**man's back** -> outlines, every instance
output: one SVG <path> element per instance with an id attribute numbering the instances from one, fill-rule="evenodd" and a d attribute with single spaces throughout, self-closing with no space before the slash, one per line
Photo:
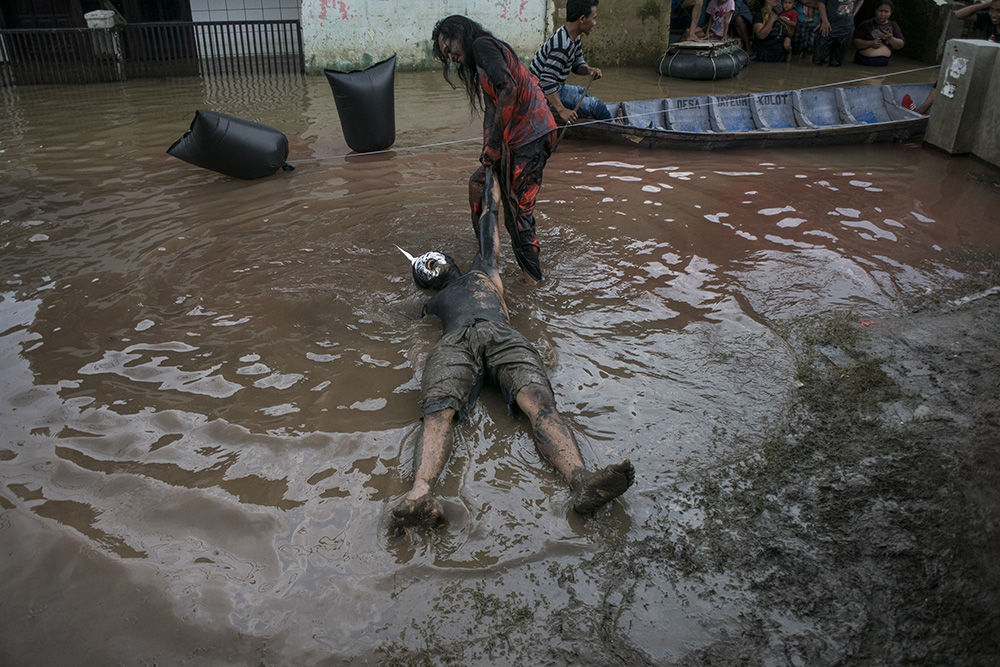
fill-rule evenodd
<path id="1" fill-rule="evenodd" d="M 424 307 L 424 313 L 437 316 L 441 321 L 445 334 L 473 325 L 477 321 L 486 321 L 509 323 L 508 313 L 502 294 L 494 280 L 480 268 L 477 260 L 471 270 L 452 282 L 428 300 Z"/>

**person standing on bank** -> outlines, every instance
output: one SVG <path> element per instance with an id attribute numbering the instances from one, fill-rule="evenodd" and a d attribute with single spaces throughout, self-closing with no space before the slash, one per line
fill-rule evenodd
<path id="1" fill-rule="evenodd" d="M 858 25 L 855 30 L 853 44 L 857 50 L 854 61 L 858 65 L 870 67 L 878 67 L 887 66 L 892 52 L 901 49 L 905 44 L 902 33 L 898 25 L 890 19 L 893 11 L 893 5 L 892 0 L 879 0 L 875 17 L 867 20 Z"/>
<path id="2" fill-rule="evenodd" d="M 853 38 L 855 28 L 854 17 L 861 7 L 864 0 L 810 0 L 809 4 L 816 7 L 819 11 L 820 21 L 819 36 L 813 54 L 813 63 L 819 65 L 842 66 Z"/>
<path id="3" fill-rule="evenodd" d="M 606 121 L 611 115 L 605 103 L 586 92 L 584 87 L 565 84 L 570 72 L 596 80 L 602 78 L 601 70 L 588 65 L 582 56 L 582 35 L 589 35 L 596 25 L 598 0 L 566 0 L 566 22 L 539 48 L 530 65 L 529 69 L 536 78 L 543 93 L 548 101 L 554 115 L 564 124 L 571 124 L 582 116 Z"/>
<path id="4" fill-rule="evenodd" d="M 511 409 L 516 405 L 528 418 L 539 454 L 554 466 L 570 485 L 570 505 L 576 513 L 587 516 L 626 491 L 634 483 L 634 466 L 626 459 L 595 471 L 587 470 L 572 430 L 556 408 L 554 394 L 540 355 L 527 339 L 510 325 L 498 261 L 499 241 L 497 222 L 498 188 L 494 188 L 494 169 L 491 165 L 484 173 L 484 198 L 476 232 L 480 247 L 468 272 L 463 273 L 452 258 L 439 252 L 429 252 L 415 258 L 400 248 L 410 262 L 414 281 L 419 288 L 439 290 L 423 306 L 423 313 L 438 316 L 444 331 L 425 363 L 421 391 L 423 422 L 421 440 L 414 455 L 414 480 L 411 489 L 392 511 L 392 521 L 397 530 L 413 526 L 433 527 L 444 519 L 441 505 L 431 491 L 451 455 L 453 422 L 473 405 L 484 382 L 498 385 Z"/>
<path id="5" fill-rule="evenodd" d="M 478 23 L 464 16 L 453 15 L 438 21 L 432 32 L 433 56 L 443 64 L 443 78 L 455 87 L 449 76 L 453 65 L 473 108 L 484 112 L 484 140 L 479 167 L 469 179 L 469 197 L 473 227 L 478 232 L 478 222 L 481 215 L 485 170 L 495 165 L 499 167 L 501 198 L 504 206 L 505 224 L 510 236 L 516 260 L 529 284 L 534 284 L 543 279 L 539 258 L 539 245 L 533 212 L 545 165 L 555 140 L 556 124 L 537 82 L 509 45 L 494 36 Z"/>

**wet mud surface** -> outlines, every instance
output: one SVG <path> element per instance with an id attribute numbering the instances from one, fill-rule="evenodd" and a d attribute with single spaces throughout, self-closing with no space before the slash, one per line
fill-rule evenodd
<path id="1" fill-rule="evenodd" d="M 729 573 L 750 603 L 740 614 L 740 636 L 725 637 L 684 657 L 685 664 L 992 664 L 1000 653 L 998 603 L 1000 569 L 990 554 L 998 553 L 998 461 L 1000 358 L 995 342 L 1000 331 L 1000 298 L 995 294 L 960 307 L 929 308 L 904 317 L 870 321 L 848 316 L 805 327 L 794 341 L 805 344 L 797 356 L 801 389 L 785 429 L 748 457 L 737 459 L 695 484 L 694 503 L 705 511 L 708 520 L 699 530 L 677 536 L 673 562 L 694 572 Z"/>

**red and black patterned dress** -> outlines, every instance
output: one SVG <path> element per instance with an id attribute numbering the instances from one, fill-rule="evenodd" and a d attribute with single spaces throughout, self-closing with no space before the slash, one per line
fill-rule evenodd
<path id="1" fill-rule="evenodd" d="M 539 261 L 539 248 L 533 212 L 544 166 L 550 153 L 555 136 L 556 125 L 547 102 L 535 79 L 508 45 L 493 37 L 479 37 L 473 44 L 472 54 L 485 96 L 484 143 L 481 159 L 482 165 L 469 180 L 469 192 L 474 228 L 478 225 L 481 210 L 486 166 L 498 164 L 505 222 L 519 267 L 536 280 L 543 279 Z"/>

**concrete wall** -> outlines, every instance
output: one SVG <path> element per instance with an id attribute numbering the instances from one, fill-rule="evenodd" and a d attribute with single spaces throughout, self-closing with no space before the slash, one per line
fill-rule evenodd
<path id="1" fill-rule="evenodd" d="M 996 166 L 1000 166 L 1000 110 L 996 103 L 1000 89 L 1000 44 L 979 40 L 951 40 L 946 45 L 938 80 L 937 93 L 932 106 L 925 136 L 926 142 L 951 154 L 972 154 Z"/>
<path id="2" fill-rule="evenodd" d="M 597 67 L 634 66 L 655 65 L 666 50 L 669 38 L 670 0 L 599 0 L 597 25 L 590 36 L 583 36 L 584 55 L 590 65 Z M 552 18 L 553 25 L 559 28 L 565 21 L 565 0 L 557 0 Z"/>
<path id="3" fill-rule="evenodd" d="M 431 57 L 430 35 L 435 23 L 449 14 L 463 14 L 479 22 L 496 35 L 510 44 L 522 59 L 527 61 L 554 30 L 565 22 L 565 0 L 332 0 L 302 0 L 301 10 L 307 69 L 314 73 L 326 68 L 349 70 L 366 67 L 396 53 L 398 67 L 406 69 L 437 67 Z M 598 11 L 598 24 L 590 37 L 584 37 L 585 56 L 590 64 L 599 67 L 655 65 L 668 43 L 670 0 L 601 0 Z"/>
<path id="4" fill-rule="evenodd" d="M 1000 168 L 1000 105 L 996 104 L 1000 96 L 1000 44 L 993 43 L 992 47 L 996 54 L 991 78 L 985 84 L 986 88 L 982 114 L 979 120 L 979 132 L 973 147 L 973 154 L 996 167 Z"/>
<path id="5" fill-rule="evenodd" d="M 481 23 L 494 34 L 510 44 L 522 59 L 529 59 L 552 30 L 551 19 L 554 9 L 552 0 L 302 0 L 301 10 L 307 71 L 315 72 L 328 68 L 346 71 L 366 67 L 396 53 L 398 67 L 406 69 L 421 69 L 438 66 L 432 60 L 430 38 L 433 27 L 438 20 L 452 14 L 463 14 Z"/>

